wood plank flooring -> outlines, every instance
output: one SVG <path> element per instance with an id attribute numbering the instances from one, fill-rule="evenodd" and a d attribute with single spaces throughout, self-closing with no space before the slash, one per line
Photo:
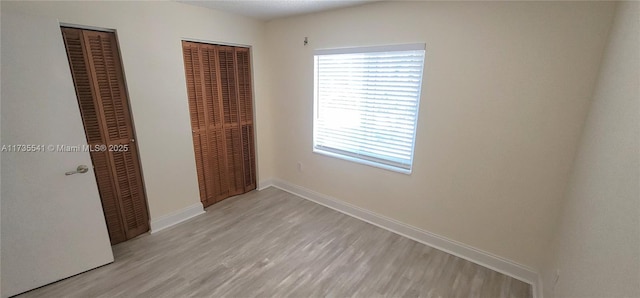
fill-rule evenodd
<path id="1" fill-rule="evenodd" d="M 382 229 L 314 203 L 274 188 L 269 188 L 228 199 L 208 208 L 205 214 L 156 234 L 144 236 L 113 246 L 116 262 L 23 294 L 22 297 L 115 297 L 119 296 L 166 297 L 457 297 L 531 297 L 531 290 L 528 284 Z"/>

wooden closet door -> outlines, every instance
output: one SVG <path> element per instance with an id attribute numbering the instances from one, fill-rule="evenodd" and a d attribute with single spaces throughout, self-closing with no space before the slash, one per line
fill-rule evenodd
<path id="1" fill-rule="evenodd" d="M 256 172 L 254 135 L 252 93 L 250 60 L 249 49 L 245 48 L 235 48 L 235 62 L 236 66 L 238 103 L 241 132 L 241 136 L 244 176 L 243 184 L 245 192 L 256 188 Z"/>
<path id="2" fill-rule="evenodd" d="M 117 45 L 114 33 L 92 31 L 69 28 L 63 28 L 62 30 L 88 143 L 92 149 L 91 156 L 111 241 L 114 244 L 133 238 L 149 230 L 148 214 L 137 153 L 132 124 Z"/>
<path id="3" fill-rule="evenodd" d="M 222 96 L 224 119 L 224 129 L 227 154 L 227 167 L 230 184 L 230 195 L 237 195 L 245 192 L 243 180 L 244 172 L 242 160 L 243 158 L 239 112 L 236 65 L 234 63 L 234 47 L 220 47 L 218 53 L 219 60 L 220 86 Z"/>
<path id="4" fill-rule="evenodd" d="M 226 149 L 223 141 L 224 137 L 222 114 L 221 110 L 222 104 L 219 89 L 219 79 L 217 73 L 217 50 L 212 46 L 202 46 L 198 44 L 183 42 L 183 53 L 190 111 L 192 132 L 201 200 L 206 207 L 229 196 L 228 176 L 226 172 Z"/>
<path id="5" fill-rule="evenodd" d="M 249 49 L 213 45 L 183 41 L 183 51 L 193 138 L 201 200 L 206 207 L 225 198 L 255 189 L 255 162 L 253 138 L 253 120 L 249 55 Z"/>

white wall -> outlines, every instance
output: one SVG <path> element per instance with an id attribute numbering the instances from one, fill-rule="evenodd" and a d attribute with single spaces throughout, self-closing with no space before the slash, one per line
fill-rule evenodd
<path id="1" fill-rule="evenodd" d="M 16 13 L 54 17 L 65 23 L 114 29 L 117 33 L 136 131 L 151 220 L 199 202 L 195 163 L 189 118 L 187 96 L 181 45 L 181 39 L 186 38 L 253 46 L 253 59 L 255 91 L 258 179 L 270 178 L 272 166 L 270 105 L 266 101 L 266 92 L 264 58 L 264 22 L 207 9 L 174 2 L 59 2 L 55 1 L 37 2 L 1 2 L 2 15 Z"/>
<path id="2" fill-rule="evenodd" d="M 400 2 L 375 3 L 357 7 L 271 21 L 267 23 L 268 54 L 274 118 L 275 177 L 511 260 L 536 270 L 540 268 L 544 247 L 551 237 L 560 202 L 569 176 L 571 164 L 591 95 L 615 7 L 614 3 L 538 2 Z M 313 49 L 403 43 L 425 42 L 427 50 L 413 173 L 409 176 L 312 153 Z M 309 38 L 310 46 L 303 46 L 304 36 Z M 302 172 L 297 171 L 297 161 L 302 163 Z"/>
<path id="3" fill-rule="evenodd" d="M 579 148 L 555 239 L 549 253 L 549 258 L 542 272 L 546 297 L 640 297 L 640 79 L 640 2 L 624 2 L 619 5 L 589 113 Z M 560 277 L 554 291 L 553 287 L 556 269 L 560 269 Z"/>

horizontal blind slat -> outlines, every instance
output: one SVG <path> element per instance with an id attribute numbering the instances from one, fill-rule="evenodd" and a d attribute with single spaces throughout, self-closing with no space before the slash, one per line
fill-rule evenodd
<path id="1" fill-rule="evenodd" d="M 389 142 L 394 142 L 403 143 L 404 146 L 406 143 L 410 143 L 413 135 L 408 132 L 393 132 L 387 131 L 385 132 L 376 133 L 374 136 L 381 139 L 389 140 Z M 342 130 L 322 129 L 318 129 L 318 137 L 323 137 L 321 136 L 326 135 L 330 138 L 338 137 L 341 135 L 349 136 L 368 135 L 361 130 L 356 130 L 348 131 Z M 334 136 L 329 134 L 336 134 Z"/>
<path id="2" fill-rule="evenodd" d="M 315 127 L 317 131 L 329 130 L 336 131 L 351 131 L 362 134 L 367 133 L 377 135 L 384 135 L 386 134 L 412 137 L 414 131 L 412 126 L 396 124 L 391 123 L 388 125 L 382 125 L 378 123 L 374 122 L 362 124 L 363 123 L 356 123 L 356 125 L 349 123 L 345 123 L 336 125 L 334 124 L 324 125 L 325 123 L 318 121 L 318 127 Z"/>
<path id="3" fill-rule="evenodd" d="M 384 150 L 400 154 L 410 154 L 410 150 L 404 146 L 404 142 L 400 141 L 393 141 L 391 138 L 387 139 L 379 137 L 370 137 L 359 135 L 352 135 L 336 133 L 329 134 L 328 132 L 318 134 L 319 140 L 325 141 L 318 143 L 326 145 L 330 143 L 335 144 L 351 144 L 355 145 L 359 148 L 368 148 Z M 381 140 L 385 140 L 383 145 L 378 144 Z"/>

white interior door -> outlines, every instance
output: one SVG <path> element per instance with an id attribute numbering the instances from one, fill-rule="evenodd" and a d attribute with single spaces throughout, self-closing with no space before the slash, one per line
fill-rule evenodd
<path id="1" fill-rule="evenodd" d="M 114 261 L 89 152 L 51 152 L 51 146 L 87 144 L 58 20 L 32 16 L 7 14 L 3 11 L 1 17 L 1 124 L 1 144 L 5 146 L 1 156 L 1 268 L 2 297 L 8 297 L 77 274 Z M 15 152 L 7 145 L 44 145 L 45 152 Z M 88 173 L 66 176 L 65 172 L 75 170 L 78 165 L 88 165 Z"/>

